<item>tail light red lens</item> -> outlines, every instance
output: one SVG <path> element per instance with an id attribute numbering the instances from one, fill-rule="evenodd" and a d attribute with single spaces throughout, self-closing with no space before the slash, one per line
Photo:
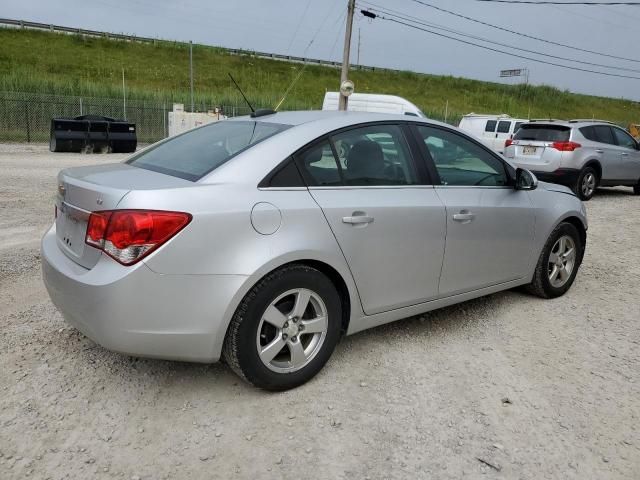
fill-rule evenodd
<path id="1" fill-rule="evenodd" d="M 189 213 L 148 210 L 115 210 L 95 212 L 90 215 L 86 234 L 85 243 L 101 250 L 123 265 L 132 265 L 136 263 L 173 237 L 191 221 L 192 217 Z"/>
<path id="2" fill-rule="evenodd" d="M 505 144 L 505 148 L 511 146 L 513 144 L 513 140 L 511 139 L 506 139 Z"/>
<path id="3" fill-rule="evenodd" d="M 581 144 L 575 142 L 569 141 L 565 141 L 563 142 L 554 142 L 552 145 L 553 148 L 560 151 L 567 151 L 571 152 L 581 147 Z"/>

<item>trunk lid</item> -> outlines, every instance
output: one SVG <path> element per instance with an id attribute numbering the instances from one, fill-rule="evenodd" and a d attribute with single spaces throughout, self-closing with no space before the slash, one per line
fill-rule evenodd
<path id="1" fill-rule="evenodd" d="M 132 190 L 148 190 L 178 188 L 194 184 L 189 181 L 155 172 L 141 169 L 125 164 L 109 164 L 97 166 L 79 167 L 62 170 L 58 175 L 58 190 L 56 200 L 57 215 L 56 220 L 56 232 L 58 246 L 65 255 L 83 267 L 90 269 L 95 265 L 101 256 L 101 252 L 85 243 L 85 238 L 88 220 L 91 212 L 115 209 L 125 195 Z"/>

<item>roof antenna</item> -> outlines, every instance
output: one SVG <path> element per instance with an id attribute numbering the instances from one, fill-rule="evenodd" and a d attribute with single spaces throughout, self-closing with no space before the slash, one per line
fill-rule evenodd
<path id="1" fill-rule="evenodd" d="M 260 109 L 256 111 L 245 95 L 241 88 L 230 73 L 228 75 L 242 96 L 244 100 L 250 108 L 251 112 L 250 117 L 254 118 L 262 116 L 269 115 L 276 113 L 274 110 L 266 109 Z"/>

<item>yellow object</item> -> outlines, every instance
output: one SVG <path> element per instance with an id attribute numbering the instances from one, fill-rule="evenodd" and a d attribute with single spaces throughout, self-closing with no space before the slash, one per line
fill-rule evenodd
<path id="1" fill-rule="evenodd" d="M 628 130 L 633 137 L 637 139 L 640 139 L 640 124 L 629 124 Z"/>

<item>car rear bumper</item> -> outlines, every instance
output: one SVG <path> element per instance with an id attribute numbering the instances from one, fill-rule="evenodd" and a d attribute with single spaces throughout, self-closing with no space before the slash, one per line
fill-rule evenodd
<path id="1" fill-rule="evenodd" d="M 570 187 L 574 187 L 580 174 L 580 169 L 561 168 L 551 172 L 531 170 L 540 181 L 559 184 Z"/>
<path id="2" fill-rule="evenodd" d="M 154 273 L 143 261 L 131 267 L 123 266 L 104 255 L 92 269 L 86 269 L 71 260 L 58 248 L 54 226 L 45 235 L 41 244 L 43 280 L 53 302 L 68 323 L 102 346 L 110 350 L 134 356 L 202 362 L 213 362 L 219 359 L 223 338 L 218 338 L 224 330 L 223 318 L 238 291 L 246 280 L 244 275 L 171 275 Z"/>

